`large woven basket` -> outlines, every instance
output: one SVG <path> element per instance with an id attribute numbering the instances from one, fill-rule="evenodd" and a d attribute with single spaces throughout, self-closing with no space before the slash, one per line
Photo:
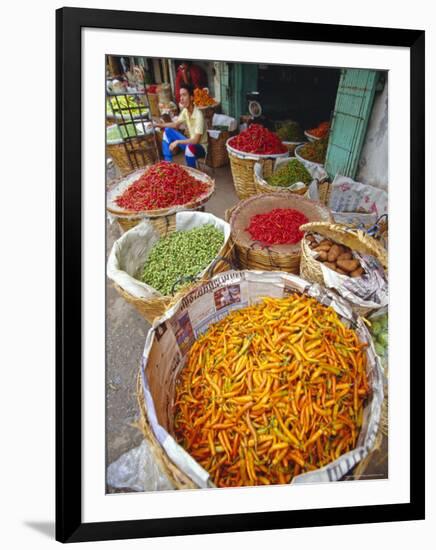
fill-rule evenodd
<path id="1" fill-rule="evenodd" d="M 146 298 L 140 298 L 131 294 L 122 288 L 118 284 L 113 283 L 114 287 L 121 296 L 129 303 L 134 306 L 139 313 L 143 317 L 151 324 L 157 318 L 162 316 L 168 308 L 174 304 L 194 288 L 208 280 L 214 275 L 225 271 L 234 266 L 232 259 L 233 253 L 233 246 L 230 239 L 222 250 L 221 255 L 214 260 L 207 272 L 201 279 L 194 279 L 176 293 L 168 296 L 157 296 Z M 168 230 L 168 234 L 175 230 L 175 221 L 174 226 Z"/>
<path id="2" fill-rule="evenodd" d="M 114 217 L 118 223 L 122 231 L 126 231 L 134 227 L 144 219 L 148 219 L 159 233 L 161 236 L 165 236 L 169 230 L 175 229 L 175 215 L 177 211 L 186 210 L 196 210 L 201 208 L 210 198 L 214 192 L 215 188 L 215 180 L 203 172 L 190 167 L 182 166 L 192 176 L 208 184 L 208 191 L 193 201 L 184 205 L 180 205 L 173 207 L 138 212 L 125 210 L 117 206 L 114 200 L 120 194 L 130 185 L 146 172 L 151 167 L 147 166 L 146 168 L 131 172 L 126 176 L 121 178 L 114 183 L 108 195 L 107 204 L 107 210 L 110 216 Z"/>
<path id="3" fill-rule="evenodd" d="M 134 227 L 139 223 L 145 219 L 147 219 L 153 226 L 162 238 L 170 232 L 174 230 L 176 222 L 176 213 L 157 217 L 149 218 L 142 216 L 135 217 L 129 218 L 118 218 L 117 221 L 120 228 L 123 233 Z"/>
<path id="4" fill-rule="evenodd" d="M 265 246 L 252 240 L 250 234 L 244 229 L 249 225 L 249 220 L 253 215 L 268 212 L 275 208 L 292 208 L 305 214 L 310 221 L 332 221 L 331 212 L 320 203 L 302 197 L 296 194 L 271 193 L 254 196 L 239 203 L 233 210 L 230 217 L 231 239 L 234 244 L 237 261 L 241 269 L 249 269 L 271 271 L 279 270 L 297 274 L 299 273 L 301 250 L 300 243 Z"/>
<path id="5" fill-rule="evenodd" d="M 253 159 L 244 159 L 237 156 L 233 153 L 229 151 L 228 153 L 235 190 L 238 198 L 242 200 L 256 194 L 256 188 L 254 182 L 254 166 L 257 161 Z M 272 159 L 270 162 L 273 163 Z"/>
<path id="6" fill-rule="evenodd" d="M 127 142 L 123 142 L 112 144 L 107 144 L 106 148 L 108 156 L 112 158 L 123 176 L 128 175 L 133 170 L 154 164 L 158 159 L 158 152 L 156 148 L 153 135 L 133 138 Z"/>
<path id="7" fill-rule="evenodd" d="M 158 441 L 149 423 L 142 387 L 141 371 L 139 370 L 137 378 L 136 391 L 137 400 L 139 411 L 139 419 L 135 425 L 142 433 L 148 444 L 156 463 L 160 469 L 167 477 L 175 489 L 190 489 L 197 488 L 197 485 L 172 462 Z"/>
<path id="8" fill-rule="evenodd" d="M 323 223 L 316 222 L 302 225 L 301 230 L 307 233 L 312 232 L 346 246 L 359 253 L 373 256 L 379 261 L 386 272 L 388 269 L 388 255 L 386 250 L 380 243 L 365 232 L 343 224 Z M 300 276 L 310 282 L 314 282 L 324 286 L 324 279 L 320 262 L 315 259 L 305 236 L 301 241 L 301 253 Z M 354 311 L 360 315 L 365 316 L 372 312 L 373 308 L 362 307 L 355 304 L 350 304 Z"/>
<path id="9" fill-rule="evenodd" d="M 254 176 L 254 166 L 256 162 L 262 163 L 264 167 L 269 164 L 273 167 L 275 159 L 288 156 L 288 151 L 285 153 L 274 155 L 258 155 L 246 154 L 241 152 L 239 153 L 230 146 L 228 139 L 226 145 L 229 157 L 231 169 L 235 190 L 238 197 L 242 200 L 250 197 L 258 193 L 255 185 Z"/>
<path id="10" fill-rule="evenodd" d="M 229 162 L 229 157 L 226 146 L 226 143 L 228 139 L 236 134 L 237 132 L 221 131 L 219 137 L 215 139 L 208 134 L 208 144 L 207 165 L 213 168 L 216 168 L 227 165 Z"/>
<path id="11" fill-rule="evenodd" d="M 139 411 L 139 419 L 135 424 L 139 429 L 144 437 L 152 453 L 157 465 L 166 476 L 175 489 L 186 489 L 199 488 L 200 486 L 184 473 L 183 468 L 178 461 L 171 458 L 157 438 L 155 434 L 149 418 L 149 411 L 144 397 L 143 376 L 148 376 L 139 369 L 136 382 L 136 394 Z M 148 380 L 148 389 L 151 395 L 151 399 L 155 399 L 150 386 L 150 380 Z M 152 414 L 160 425 L 161 422 L 155 410 Z M 374 364 L 369 367 L 376 368 L 378 373 L 378 365 Z M 147 369 L 147 359 L 144 360 L 144 368 Z M 172 432 L 168 428 L 164 428 L 172 435 Z M 363 320 L 358 320 L 359 323 L 363 324 Z M 268 296 L 268 290 L 264 293 Z M 370 360 L 375 362 L 375 358 Z M 260 279 L 261 274 L 257 275 Z M 343 474 L 338 477 L 342 478 Z M 360 469 L 361 474 L 363 469 Z"/>
<path id="12" fill-rule="evenodd" d="M 304 195 L 307 191 L 308 188 L 306 184 L 302 189 L 292 190 L 285 187 L 274 186 L 267 184 L 264 180 L 269 177 L 273 174 L 274 163 L 265 163 L 262 167 L 262 178 L 258 177 L 258 175 L 254 172 L 254 182 L 256 191 L 258 194 L 263 193 L 272 193 L 276 192 L 289 193 L 294 193 L 300 195 Z"/>

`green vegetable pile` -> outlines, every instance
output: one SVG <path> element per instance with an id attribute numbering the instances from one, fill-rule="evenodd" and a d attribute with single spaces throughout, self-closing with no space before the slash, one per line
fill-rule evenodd
<path id="1" fill-rule="evenodd" d="M 374 340 L 375 348 L 376 353 L 383 359 L 386 358 L 388 349 L 388 314 L 385 314 L 378 317 L 374 318 L 370 330 Z"/>
<path id="2" fill-rule="evenodd" d="M 295 142 L 304 141 L 304 136 L 301 128 L 299 124 L 294 121 L 290 120 L 288 121 L 284 121 L 276 124 L 276 132 L 280 139 L 283 141 Z"/>
<path id="3" fill-rule="evenodd" d="M 297 182 L 301 182 L 307 184 L 312 181 L 311 175 L 301 162 L 297 159 L 293 159 L 284 164 L 279 168 L 270 176 L 266 178 L 267 184 L 274 186 L 289 186 Z"/>
<path id="4" fill-rule="evenodd" d="M 328 143 L 328 138 L 324 138 L 314 142 L 310 142 L 301 147 L 299 154 L 305 159 L 312 162 L 323 164 L 325 161 L 327 151 Z"/>
<path id="5" fill-rule="evenodd" d="M 217 255 L 224 242 L 224 234 L 210 223 L 187 231 L 176 231 L 158 241 L 152 248 L 144 267 L 141 280 L 166 296 L 176 291 L 185 284 L 186 280 L 175 284 L 180 277 L 195 276 L 209 265 Z"/>
<path id="6" fill-rule="evenodd" d="M 121 111 L 125 119 L 129 119 L 131 111 L 132 116 L 144 115 L 148 112 L 146 108 L 138 105 L 133 96 L 128 96 L 120 95 L 122 96 L 108 98 L 106 104 L 106 111 L 107 115 L 111 115 L 116 114 L 121 115 Z"/>
<path id="7" fill-rule="evenodd" d="M 135 130 L 135 125 L 132 123 L 121 126 L 115 126 L 107 127 L 106 131 L 107 137 L 107 141 L 115 141 L 129 137 L 134 137 L 138 135 L 143 135 L 144 133 L 139 123 Z"/>

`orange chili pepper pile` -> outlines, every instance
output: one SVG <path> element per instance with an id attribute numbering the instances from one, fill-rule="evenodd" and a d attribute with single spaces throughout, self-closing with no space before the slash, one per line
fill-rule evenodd
<path id="1" fill-rule="evenodd" d="M 194 91 L 194 101 L 195 105 L 203 107 L 210 106 L 215 104 L 215 100 L 209 96 L 209 95 L 206 89 L 196 88 Z"/>
<path id="2" fill-rule="evenodd" d="M 261 303 L 235 311 L 209 328 L 193 345 L 176 385 L 175 408 L 175 435 L 177 440 L 208 472 L 217 487 L 289 483 L 294 476 L 323 466 L 355 447 L 362 420 L 364 404 L 369 392 L 366 370 L 366 343 L 360 343 L 355 332 L 343 324 L 334 310 L 305 295 L 295 294 L 286 298 L 265 298 Z"/>
<path id="3" fill-rule="evenodd" d="M 326 122 L 321 122 L 317 127 L 307 130 L 307 132 L 309 135 L 321 138 L 325 137 L 329 132 L 330 128 L 330 122 L 328 121 L 324 121 Z"/>

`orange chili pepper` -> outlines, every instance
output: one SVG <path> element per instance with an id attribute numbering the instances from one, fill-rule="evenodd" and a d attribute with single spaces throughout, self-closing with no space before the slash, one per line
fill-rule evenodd
<path id="1" fill-rule="evenodd" d="M 333 460 L 338 453 L 346 452 L 355 444 L 362 420 L 364 403 L 368 393 L 368 381 L 366 375 L 366 353 L 353 330 L 344 326 L 333 310 L 304 295 L 294 295 L 283 299 L 267 298 L 262 302 L 232 312 L 224 319 L 216 323 L 194 343 L 176 387 L 174 406 L 176 439 L 210 473 L 218 487 L 288 482 L 298 473 L 314 470 Z"/>

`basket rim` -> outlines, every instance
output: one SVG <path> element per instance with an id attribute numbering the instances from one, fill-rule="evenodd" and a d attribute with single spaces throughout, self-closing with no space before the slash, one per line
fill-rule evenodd
<path id="1" fill-rule="evenodd" d="M 299 154 L 299 150 L 305 145 L 310 142 L 306 142 L 299 145 L 295 148 L 294 153 L 295 157 L 301 162 L 305 163 L 309 163 L 315 166 L 315 167 L 319 167 L 324 168 L 325 164 L 325 162 L 323 163 L 319 163 L 311 161 L 307 159 L 306 159 Z"/>
<path id="2" fill-rule="evenodd" d="M 215 179 L 197 169 L 181 165 L 179 165 L 191 175 L 202 181 L 208 185 L 209 189 L 206 191 L 195 200 L 188 203 L 178 205 L 174 205 L 164 208 L 148 210 L 135 211 L 118 208 L 118 209 L 106 205 L 106 209 L 110 214 L 121 217 L 159 217 L 175 213 L 180 210 L 194 208 L 204 203 L 211 197 L 215 190 Z M 114 193 L 116 188 L 126 179 L 137 175 L 138 178 L 150 169 L 154 164 L 133 171 L 123 177 L 111 188 L 110 193 Z M 136 179 L 130 183 L 126 189 L 135 183 Z M 201 175 L 201 178 L 195 176 L 196 174 Z"/>
<path id="3" fill-rule="evenodd" d="M 289 188 L 298 183 L 303 183 L 305 187 L 298 190 L 302 193 L 307 191 L 309 187 L 313 182 L 317 181 L 316 178 L 313 178 L 310 183 L 306 183 L 299 181 L 289 185 L 290 186 L 273 186 L 267 182 L 263 175 L 262 178 L 254 172 L 254 178 L 255 184 L 259 186 L 260 188 L 265 189 L 272 193 L 285 191 L 290 192 L 295 192 Z M 301 165 L 302 163 L 297 158 L 293 157 L 288 157 L 290 163 L 293 160 L 297 160 Z"/>
<path id="4" fill-rule="evenodd" d="M 320 137 L 318 137 L 316 136 L 311 134 L 309 131 L 305 130 L 304 132 L 305 136 L 309 139 L 314 139 L 312 140 L 317 141 L 323 138 Z"/>
<path id="5" fill-rule="evenodd" d="M 289 150 L 283 153 L 271 154 L 261 154 L 247 153 L 236 149 L 229 145 L 229 141 L 236 137 L 236 135 L 228 138 L 226 142 L 226 147 L 228 151 L 229 155 L 232 155 L 243 160 L 248 159 L 253 160 L 268 159 L 283 158 L 289 156 Z"/>

